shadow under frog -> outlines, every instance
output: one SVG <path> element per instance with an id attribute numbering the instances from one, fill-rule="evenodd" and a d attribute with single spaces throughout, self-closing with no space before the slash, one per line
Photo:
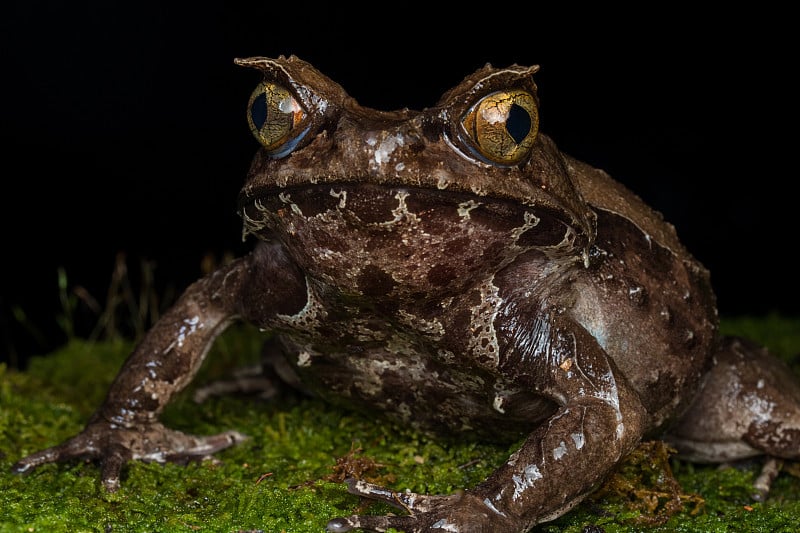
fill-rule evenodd
<path id="1" fill-rule="evenodd" d="M 82 457 L 101 461 L 103 486 L 116 491 L 121 467 L 129 460 L 164 461 L 207 456 L 246 438 L 235 430 L 212 436 L 187 435 L 164 427 L 157 418 L 172 396 L 191 381 L 215 337 L 236 319 L 275 332 L 283 377 L 330 401 L 363 409 L 375 409 L 425 431 L 509 440 L 525 437 L 517 451 L 483 482 L 455 495 L 425 495 L 394 491 L 357 480 L 347 482 L 351 493 L 388 502 L 410 512 L 400 516 L 353 516 L 331 519 L 328 530 L 481 531 L 521 532 L 565 513 L 581 501 L 642 438 L 665 434 L 689 459 L 723 461 L 763 454 L 774 458 L 800 459 L 800 386 L 787 368 L 751 342 L 718 336 L 715 300 L 706 270 L 681 245 L 672 226 L 606 173 L 565 155 L 539 129 L 538 99 L 533 76 L 539 67 L 482 68 L 442 96 L 438 104 L 422 111 L 383 112 L 359 106 L 341 87 L 297 57 L 272 59 L 257 57 L 235 61 L 264 74 L 249 102 L 247 119 L 260 147 L 239 198 L 245 233 L 258 238 L 254 251 L 192 284 L 134 350 L 83 432 L 61 445 L 25 457 L 13 467 L 20 473 L 44 463 Z"/>

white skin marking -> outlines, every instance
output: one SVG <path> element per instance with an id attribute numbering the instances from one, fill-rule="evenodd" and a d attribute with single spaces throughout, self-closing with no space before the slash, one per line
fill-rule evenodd
<path id="1" fill-rule="evenodd" d="M 133 457 L 135 459 L 144 459 L 149 462 L 164 463 L 166 462 L 166 454 L 162 451 L 146 454 L 134 454 Z"/>
<path id="2" fill-rule="evenodd" d="M 346 207 L 347 195 L 347 191 L 343 190 L 337 193 L 332 187 L 330 190 L 330 195 L 339 199 L 338 209 L 343 209 Z"/>
<path id="3" fill-rule="evenodd" d="M 454 533 L 458 533 L 459 529 L 455 524 L 449 523 L 446 519 L 442 519 L 431 525 L 431 528 L 436 529 L 440 529 Z"/>
<path id="4" fill-rule="evenodd" d="M 558 446 L 552 452 L 554 460 L 560 460 L 563 456 L 567 455 L 568 451 L 565 442 L 561 441 Z"/>
<path id="5" fill-rule="evenodd" d="M 394 198 L 398 200 L 398 207 L 392 210 L 393 220 L 380 223 L 383 226 L 390 226 L 402 221 L 404 218 L 413 222 L 417 222 L 418 218 L 416 214 L 409 211 L 406 202 L 406 198 L 410 196 L 410 193 L 406 191 L 398 191 Z"/>
<path id="6" fill-rule="evenodd" d="M 288 324 L 300 327 L 304 325 L 308 327 L 314 327 L 320 320 L 325 318 L 328 314 L 312 289 L 312 285 L 309 279 L 306 277 L 307 299 L 306 303 L 302 309 L 293 315 L 277 314 L 276 317 L 284 321 Z"/>
<path id="7" fill-rule="evenodd" d="M 453 180 L 451 174 L 445 170 L 441 169 L 434 169 L 433 174 L 437 181 L 437 188 L 441 190 L 446 189 Z"/>
<path id="8" fill-rule="evenodd" d="M 478 354 L 479 359 L 485 360 L 493 366 L 497 366 L 499 362 L 499 346 L 494 325 L 495 318 L 503 301 L 499 296 L 499 288 L 493 284 L 493 277 L 480 285 L 481 297 L 481 303 L 471 308 L 471 322 L 474 334 L 469 337 L 468 349 L 473 353 Z"/>
<path id="9" fill-rule="evenodd" d="M 282 192 L 278 195 L 280 200 L 284 203 L 289 205 L 292 211 L 299 216 L 303 216 L 303 214 L 299 207 L 292 201 L 289 194 Z"/>
<path id="10" fill-rule="evenodd" d="M 497 509 L 492 503 L 489 498 L 484 498 L 483 502 L 487 507 L 495 513 L 501 516 L 505 517 L 507 515 L 506 514 Z"/>
<path id="11" fill-rule="evenodd" d="M 242 241 L 245 241 L 248 235 L 251 234 L 256 235 L 261 230 L 267 227 L 267 217 L 268 211 L 260 200 L 256 199 L 253 203 L 253 206 L 261 216 L 260 220 L 249 217 L 245 210 L 242 210 L 243 224 Z"/>
<path id="12" fill-rule="evenodd" d="M 484 186 L 480 184 L 475 184 L 470 187 L 471 192 L 476 195 L 481 196 L 487 196 L 490 192 L 483 188 Z"/>
<path id="13" fill-rule="evenodd" d="M 150 361 L 145 365 L 148 370 L 148 373 L 151 379 L 156 379 L 157 375 L 154 369 L 155 368 L 161 366 L 160 362 L 153 360 L 155 361 Z M 139 388 L 141 387 L 137 387 L 137 391 Z"/>
<path id="14" fill-rule="evenodd" d="M 383 139 L 375 150 L 374 155 L 374 161 L 379 165 L 389 161 L 392 153 L 397 147 L 402 147 L 405 142 L 404 136 L 398 133 L 398 134 L 388 136 Z"/>
<path id="15" fill-rule="evenodd" d="M 578 450 L 582 449 L 582 448 L 585 443 L 585 436 L 582 432 L 580 433 L 573 433 L 570 435 L 572 439 L 576 449 Z"/>
<path id="16" fill-rule="evenodd" d="M 528 230 L 538 225 L 541 219 L 532 213 L 526 211 L 523 216 L 524 223 L 520 228 L 513 228 L 512 235 L 515 240 L 519 238 L 519 236 Z"/>
<path id="17" fill-rule="evenodd" d="M 770 421 L 775 407 L 775 403 L 764 399 L 755 394 L 746 394 L 744 399 L 749 411 L 755 415 L 757 422 L 766 422 Z"/>
<path id="18" fill-rule="evenodd" d="M 496 394 L 494 398 L 493 404 L 493 408 L 500 413 L 504 414 L 506 412 L 505 411 L 502 406 L 503 406 L 505 399 L 502 395 L 498 394 Z"/>
<path id="19" fill-rule="evenodd" d="M 311 354 L 307 351 L 301 351 L 298 355 L 297 366 L 302 367 L 307 367 L 311 365 Z"/>
<path id="20" fill-rule="evenodd" d="M 511 498 L 515 501 L 518 500 L 529 486 L 526 481 L 520 476 L 515 473 L 512 477 L 512 481 L 514 484 L 514 493 Z"/>
<path id="21" fill-rule="evenodd" d="M 529 484 L 539 479 L 542 479 L 543 477 L 537 465 L 533 464 L 530 464 L 525 467 L 524 473 L 525 471 L 525 477 Z"/>
<path id="22" fill-rule="evenodd" d="M 525 468 L 522 476 L 516 474 L 511 477 L 515 487 L 512 499 L 515 501 L 519 499 L 527 489 L 531 488 L 537 480 L 544 478 L 536 464 L 528 464 Z"/>
<path id="23" fill-rule="evenodd" d="M 473 200 L 470 200 L 465 202 L 460 203 L 457 208 L 458 216 L 462 218 L 463 222 L 470 219 L 470 211 L 471 211 L 481 205 L 480 203 Z"/>
<path id="24" fill-rule="evenodd" d="M 312 99 L 320 113 L 320 114 L 324 114 L 324 113 L 327 108 L 328 102 L 320 97 L 314 96 Z"/>
<path id="25" fill-rule="evenodd" d="M 177 338 L 164 350 L 164 354 L 172 350 L 175 346 L 182 347 L 187 337 L 192 334 L 198 329 L 201 329 L 205 326 L 199 322 L 199 316 L 194 316 L 194 317 L 183 320 L 183 324 L 179 329 Z"/>

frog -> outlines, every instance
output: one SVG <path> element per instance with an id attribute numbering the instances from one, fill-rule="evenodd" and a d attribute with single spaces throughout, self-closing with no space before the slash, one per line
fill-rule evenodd
<path id="1" fill-rule="evenodd" d="M 365 107 L 311 64 L 293 56 L 235 58 L 235 64 L 257 71 L 260 80 L 247 102 L 247 124 L 259 144 L 237 201 L 245 238 L 254 237 L 253 249 L 191 284 L 136 345 L 83 431 L 62 444 L 23 457 L 12 468 L 22 474 L 46 463 L 86 458 L 101 463 L 101 486 L 110 493 L 120 489 L 120 471 L 128 461 L 168 462 L 207 458 L 248 438 L 234 428 L 215 435 L 192 435 L 166 427 L 158 418 L 171 399 L 191 383 L 215 339 L 233 323 L 249 323 L 270 334 L 266 349 L 274 376 L 343 409 L 382 414 L 384 420 L 434 435 L 494 441 L 512 446 L 509 457 L 481 482 L 448 494 L 412 493 L 353 478 L 344 481 L 350 493 L 398 507 L 398 514 L 331 516 L 327 531 L 523 531 L 566 514 L 590 494 L 643 439 L 662 438 L 691 460 L 723 463 L 762 455 L 772 462 L 800 459 L 800 385 L 788 366 L 752 340 L 722 335 L 709 271 L 683 246 L 672 223 L 608 173 L 561 151 L 540 128 L 540 102 L 535 78 L 540 66 L 481 67 L 443 94 L 436 104 L 425 109 L 384 111 Z"/>

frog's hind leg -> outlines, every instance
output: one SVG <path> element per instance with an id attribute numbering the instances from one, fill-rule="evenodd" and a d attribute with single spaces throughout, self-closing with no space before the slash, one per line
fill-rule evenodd
<path id="1" fill-rule="evenodd" d="M 229 378 L 216 380 L 196 388 L 192 399 L 197 403 L 203 403 L 209 398 L 217 396 L 239 394 L 256 396 L 263 400 L 268 400 L 273 398 L 288 387 L 306 394 L 310 394 L 303 386 L 291 366 L 287 361 L 284 347 L 277 337 L 270 337 L 263 343 L 260 363 L 236 368 Z"/>
<path id="2" fill-rule="evenodd" d="M 705 378 L 701 389 L 687 412 L 669 432 L 666 438 L 686 460 L 701 462 L 728 462 L 764 454 L 769 457 L 756 484 L 755 499 L 764 499 L 769 489 L 769 485 L 779 471 L 782 460 L 800 460 L 800 380 L 787 365 L 768 353 L 766 349 L 750 341 L 736 337 L 724 338 L 721 350 L 714 356 L 713 366 Z"/>

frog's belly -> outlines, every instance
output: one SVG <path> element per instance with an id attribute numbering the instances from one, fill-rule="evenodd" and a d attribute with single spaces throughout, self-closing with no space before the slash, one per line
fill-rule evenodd
<path id="1" fill-rule="evenodd" d="M 554 403 L 536 394 L 513 387 L 499 377 L 487 372 L 468 360 L 448 360 L 409 350 L 388 351 L 381 349 L 354 348 L 347 352 L 327 353 L 314 353 L 296 346 L 288 351 L 290 362 L 302 383 L 317 395 L 335 404 L 348 406 L 363 411 L 383 411 L 392 418 L 423 431 L 438 433 L 468 433 L 476 437 L 494 440 L 512 440 L 526 434 L 556 410 Z"/>

